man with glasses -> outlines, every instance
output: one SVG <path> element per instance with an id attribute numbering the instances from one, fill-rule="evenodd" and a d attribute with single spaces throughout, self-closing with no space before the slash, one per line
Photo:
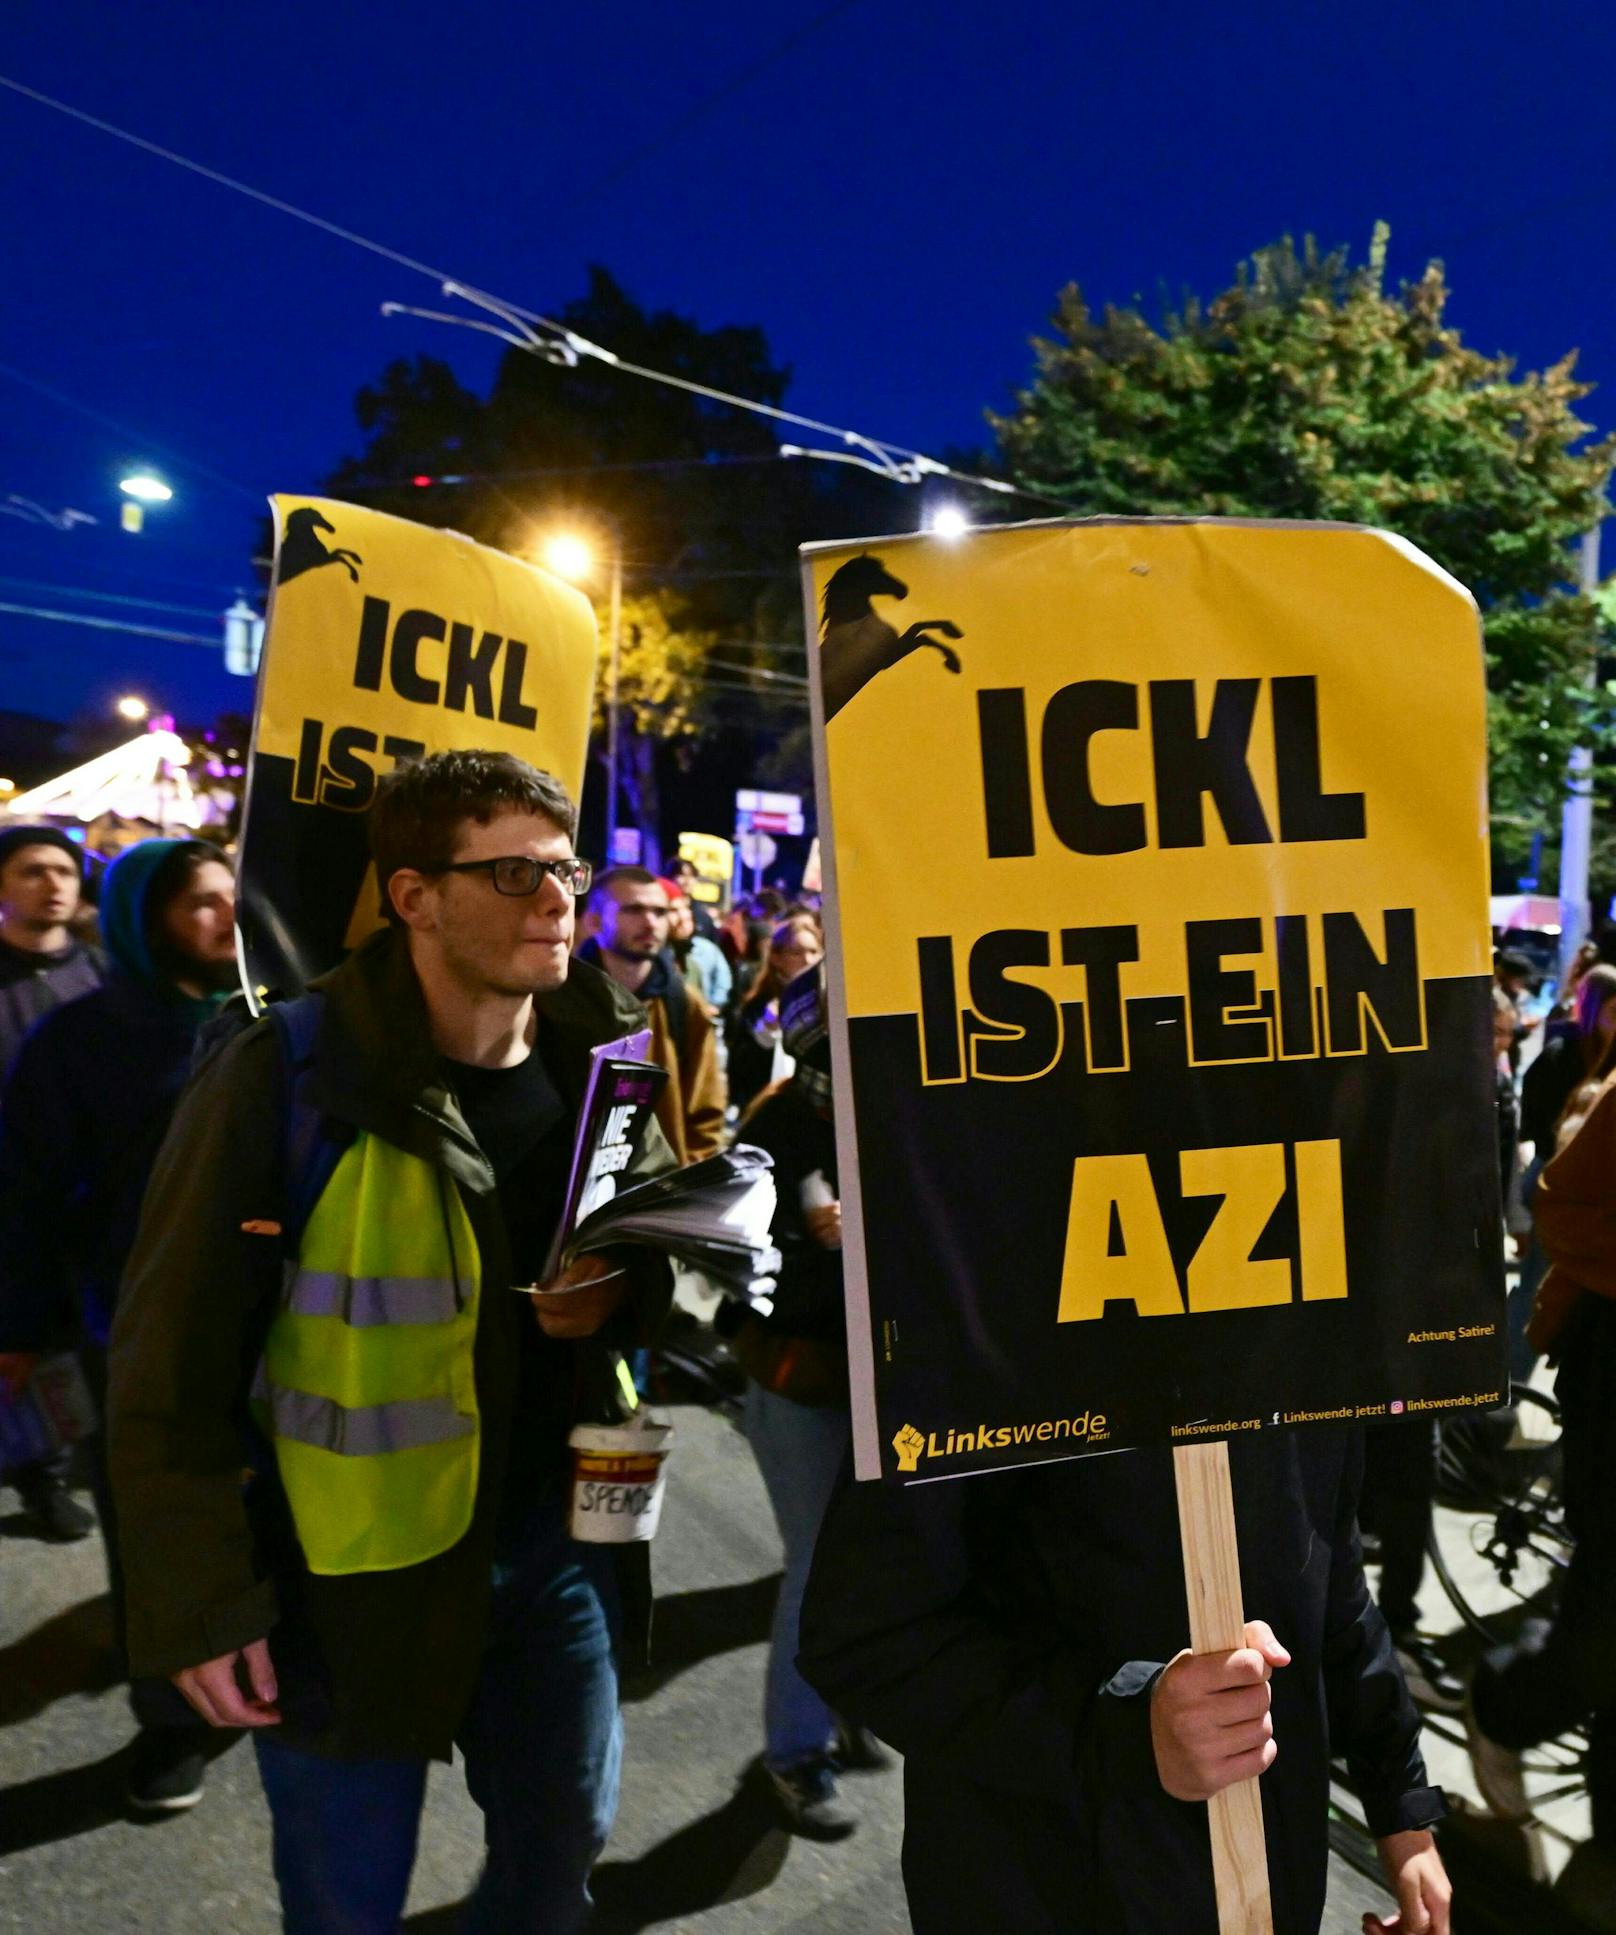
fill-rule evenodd
<path id="1" fill-rule="evenodd" d="M 112 1337 L 111 1462 L 128 1584 L 130 1654 L 136 1672 L 167 1675 L 210 1724 L 254 1730 L 287 1930 L 393 1931 L 403 1912 L 429 1763 L 459 1747 L 486 1824 L 487 1860 L 467 1925 L 501 1934 L 579 1929 L 589 1911 L 588 1874 L 612 1824 L 621 1752 L 614 1646 L 625 1619 L 649 1606 L 645 1546 L 580 1546 L 567 1537 L 567 1431 L 581 1419 L 618 1421 L 635 1403 L 620 1354 L 644 1342 L 668 1299 L 666 1267 L 643 1253 L 584 1261 L 532 1296 L 560 1210 L 591 1047 L 643 1025 L 643 1010 L 605 975 L 569 960 L 575 901 L 591 871 L 574 853 L 575 808 L 559 783 L 509 755 L 451 751 L 399 770 L 380 785 L 369 830 L 388 925 L 311 991 L 231 1041 L 193 1083 L 159 1157 Z M 654 1130 L 637 1173 L 671 1161 Z"/>

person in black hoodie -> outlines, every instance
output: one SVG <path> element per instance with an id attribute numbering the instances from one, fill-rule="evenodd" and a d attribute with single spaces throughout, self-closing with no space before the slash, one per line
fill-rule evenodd
<path id="1" fill-rule="evenodd" d="M 196 839 L 152 839 L 125 850 L 106 873 L 100 904 L 102 931 L 114 968 L 106 985 L 44 1015 L 15 1057 L 0 1103 L 0 1372 L 13 1385 L 25 1382 L 38 1355 L 69 1325 L 75 1326 L 88 1382 L 104 1410 L 107 1346 L 120 1276 L 134 1241 L 146 1183 L 189 1072 L 197 1032 L 236 984 L 233 874 L 215 846 Z M 174 1812 L 200 1800 L 208 1732 L 166 1681 L 136 1680 L 131 1697 L 139 1731 L 126 1768 L 126 1797 L 138 1810 Z M 90 1477 L 105 1537 L 117 1632 L 123 1634 L 123 1582 L 101 1436 L 89 1441 Z"/>

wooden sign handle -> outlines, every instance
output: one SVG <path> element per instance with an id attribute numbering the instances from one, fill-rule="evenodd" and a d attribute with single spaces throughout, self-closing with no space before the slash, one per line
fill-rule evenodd
<path id="1" fill-rule="evenodd" d="M 1226 1441 L 1173 1448 L 1192 1650 L 1196 1653 L 1231 1651 L 1244 1643 L 1245 1622 Z M 1252 1778 L 1218 1792 L 1208 1804 L 1220 1935 L 1274 1935 L 1259 1782 Z"/>

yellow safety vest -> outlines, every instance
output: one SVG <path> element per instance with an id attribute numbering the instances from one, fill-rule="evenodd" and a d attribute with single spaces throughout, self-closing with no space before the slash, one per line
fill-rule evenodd
<path id="1" fill-rule="evenodd" d="M 430 1559 L 458 1542 L 471 1522 L 478 1478 L 480 1435 L 473 1360 L 482 1267 L 470 1219 L 453 1180 L 427 1161 L 363 1131 L 340 1159 L 305 1226 L 296 1263 L 288 1262 L 281 1304 L 269 1330 L 255 1393 L 310 1570 L 329 1575 L 398 1569 Z"/>

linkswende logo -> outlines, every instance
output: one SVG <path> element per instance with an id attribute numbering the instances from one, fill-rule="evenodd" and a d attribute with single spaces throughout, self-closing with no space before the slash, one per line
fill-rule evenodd
<path id="1" fill-rule="evenodd" d="M 1076 1417 L 1066 1417 L 1034 1423 L 999 1426 L 980 1424 L 968 1430 L 949 1429 L 941 1439 L 936 1433 L 924 1434 L 906 1422 L 891 1439 L 900 1475 L 916 1472 L 921 1458 L 947 1458 L 969 1453 L 1069 1440 L 1097 1444 L 1109 1438 L 1108 1421 L 1104 1413 L 1086 1411 Z"/>

